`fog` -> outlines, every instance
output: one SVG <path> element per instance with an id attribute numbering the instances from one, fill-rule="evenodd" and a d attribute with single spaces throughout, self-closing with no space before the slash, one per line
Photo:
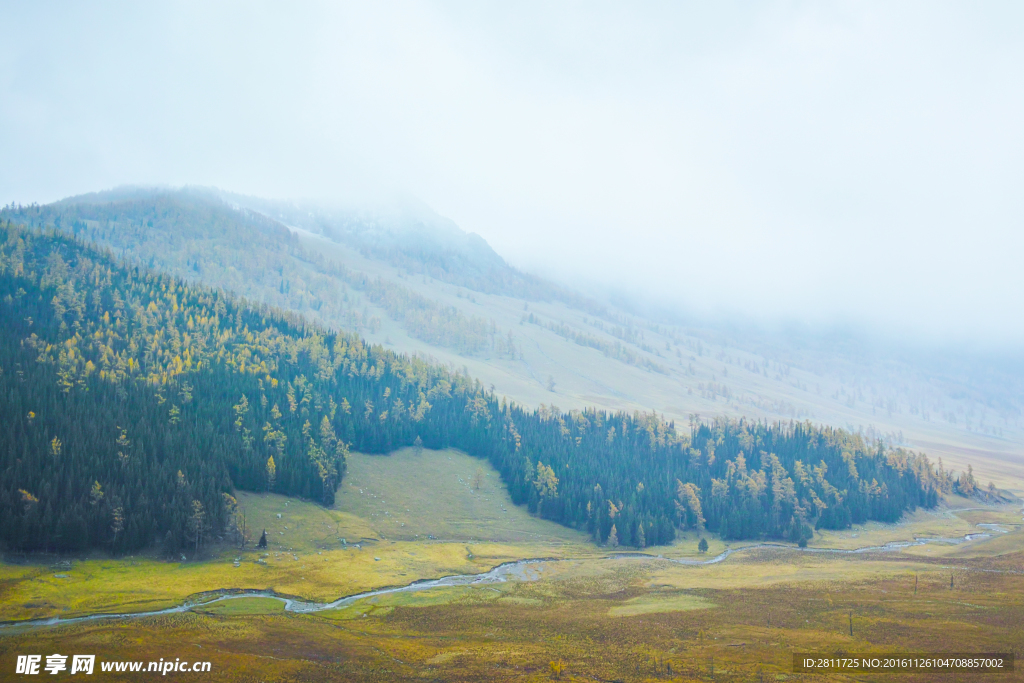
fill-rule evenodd
<path id="1" fill-rule="evenodd" d="M 699 314 L 858 327 L 924 340 L 1016 349 L 1024 340 L 1024 224 L 1024 40 L 1024 6 L 1011 3 L 629 3 L 322 3 L 215 3 L 4 3 L 0 10 L 0 202 L 43 202 L 123 184 L 201 184 L 258 196 L 358 203 L 411 195 L 485 239 L 514 265 L 562 280 L 612 288 Z"/>

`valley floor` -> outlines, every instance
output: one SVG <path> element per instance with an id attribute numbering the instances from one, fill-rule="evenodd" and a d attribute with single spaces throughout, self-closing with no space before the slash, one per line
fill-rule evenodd
<path id="1" fill-rule="evenodd" d="M 454 451 L 408 451 L 385 457 L 353 454 L 335 510 L 274 495 L 242 494 L 239 500 L 254 538 L 267 528 L 268 550 L 222 548 L 201 559 L 170 562 L 153 557 L 20 562 L 8 556 L 0 570 L 0 679 L 12 678 L 18 654 L 95 654 L 98 661 L 211 661 L 210 674 L 169 672 L 164 679 L 241 681 L 544 680 L 613 681 L 954 680 L 947 674 L 793 674 L 793 652 L 1024 652 L 1024 535 L 1020 507 L 984 507 L 973 501 L 951 500 L 938 510 L 915 512 L 896 525 L 873 524 L 815 536 L 810 545 L 825 552 L 734 542 L 723 561 L 707 562 L 727 551 L 726 543 L 711 537 L 709 552 L 700 554 L 692 532 L 672 546 L 642 550 L 598 548 L 576 532 L 533 518 L 511 503 L 495 472 L 476 459 Z M 229 590 L 258 590 L 315 602 L 452 574 L 478 574 L 522 558 L 545 558 L 501 581 L 370 596 L 333 609 L 305 613 L 286 610 L 283 601 L 267 597 L 246 597 L 203 604 L 179 613 L 32 627 L 11 622 L 104 613 L 142 612 L 207 601 Z M 959 674 L 955 680 L 1020 680 L 1021 674 Z M 127 674 L 102 674 L 97 663 L 96 679 L 129 680 Z"/>

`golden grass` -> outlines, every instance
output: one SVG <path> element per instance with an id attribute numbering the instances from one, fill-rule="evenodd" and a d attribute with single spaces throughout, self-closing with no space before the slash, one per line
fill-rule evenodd
<path id="1" fill-rule="evenodd" d="M 501 598 L 503 594 L 501 587 L 490 586 L 482 587 L 462 586 L 458 587 L 439 587 L 417 592 L 407 592 L 387 594 L 365 598 L 339 608 L 319 613 L 324 618 L 334 620 L 347 620 L 366 617 L 382 617 L 397 607 L 411 608 L 428 607 L 444 605 L 468 605 L 479 604 Z"/>
<path id="2" fill-rule="evenodd" d="M 917 565 L 910 560 L 895 555 L 891 558 L 871 560 L 859 557 L 796 553 L 780 553 L 772 551 L 751 551 L 733 557 L 723 563 L 698 567 L 690 567 L 661 562 L 652 562 L 647 585 L 652 588 L 735 590 L 780 585 L 793 585 L 887 579 L 897 576 L 911 576 Z"/>
<path id="3" fill-rule="evenodd" d="M 954 511 L 957 516 L 975 525 L 980 523 L 1013 525 L 1020 526 L 1024 521 L 1024 513 L 1019 505 L 1009 505 L 991 508 L 960 510 Z"/>
<path id="4" fill-rule="evenodd" d="M 823 548 L 852 549 L 869 546 L 881 546 L 891 542 L 908 542 L 918 538 L 960 538 L 969 533 L 974 533 L 980 530 L 945 507 L 940 507 L 934 510 L 919 509 L 912 513 L 906 515 L 896 524 L 885 524 L 877 522 L 870 522 L 844 530 L 818 530 L 810 545 Z"/>
<path id="5" fill-rule="evenodd" d="M 615 617 L 628 617 L 656 613 L 673 612 L 715 608 L 715 604 L 704 598 L 696 595 L 653 593 L 630 599 L 609 609 L 608 614 Z"/>
<path id="6" fill-rule="evenodd" d="M 995 531 L 989 539 L 982 539 L 970 544 L 956 547 L 947 552 L 946 557 L 957 558 L 976 558 L 993 557 L 1018 552 L 1024 550 L 1024 529 L 1017 527 L 1013 531 L 1003 534 Z"/>
<path id="7" fill-rule="evenodd" d="M 785 582 L 753 587 L 674 589 L 649 586 L 667 562 L 608 560 L 566 563 L 537 582 L 508 584 L 493 588 L 463 587 L 368 599 L 347 610 L 308 615 L 258 614 L 182 614 L 123 623 L 92 623 L 0 637 L 0 666 L 13 665 L 13 654 L 24 652 L 91 652 L 101 661 L 129 658 L 146 661 L 160 658 L 209 659 L 214 665 L 212 680 L 238 681 L 269 680 L 366 681 L 397 680 L 514 681 L 550 680 L 549 661 L 564 662 L 562 680 L 707 681 L 713 664 L 716 681 L 790 680 L 792 652 L 1020 651 L 1024 644 L 1024 577 L 967 571 L 957 575 L 956 589 L 950 589 L 944 569 L 919 565 L 919 590 L 915 596 L 912 574 L 892 573 L 890 563 L 862 559 L 855 562 L 799 563 L 803 570 L 830 570 L 833 580 Z M 857 681 L 929 680 L 928 676 L 897 678 L 889 676 L 856 676 Z M 770 557 L 732 567 L 735 573 L 750 573 L 752 564 L 772 564 Z M 843 674 L 819 674 L 814 681 L 851 681 Z M 986 681 L 1014 680 L 1011 676 L 986 675 Z M 862 573 L 862 566 L 876 564 L 884 570 Z M 708 569 L 681 568 L 698 575 Z M 852 614 L 854 634 L 848 633 Z"/>
<path id="8" fill-rule="evenodd" d="M 219 589 L 266 589 L 317 601 L 448 574 L 477 573 L 514 559 L 548 557 L 565 560 L 531 565 L 531 580 L 390 594 L 366 598 L 344 608 L 313 614 L 284 613 L 282 602 L 250 596 L 218 602 L 191 613 L 0 634 L 0 668 L 18 652 L 94 652 L 102 659 L 180 657 L 213 660 L 217 680 L 311 680 L 368 681 L 413 679 L 527 681 L 550 680 L 550 661 L 565 662 L 564 680 L 708 680 L 712 657 L 718 680 L 787 680 L 793 651 L 1021 650 L 1024 646 L 1024 577 L 977 570 L 1005 567 L 1018 570 L 1024 530 L 960 545 L 925 545 L 900 552 L 846 555 L 749 548 L 714 566 L 682 566 L 666 558 L 708 559 L 724 551 L 726 544 L 708 533 L 709 551 L 701 556 L 694 532 L 683 533 L 673 546 L 644 549 L 648 559 L 617 557 L 577 533 L 534 518 L 509 503 L 489 466 L 459 452 L 401 452 L 393 458 L 353 455 L 349 474 L 335 510 L 275 495 L 240 494 L 250 531 L 269 530 L 268 552 L 220 547 L 205 561 L 169 562 L 153 558 L 91 559 L 60 567 L 0 564 L 0 620 L 157 609 Z M 849 531 L 817 533 L 811 545 L 850 548 L 928 536 L 958 537 L 977 530 L 976 523 L 1007 522 L 1013 509 L 962 510 L 956 505 L 910 515 L 898 525 L 865 524 Z M 478 466 L 487 475 L 479 492 L 470 485 Z M 855 636 L 849 637 L 849 614 L 854 613 Z M 815 680 L 845 680 L 824 675 Z"/>
<path id="9" fill-rule="evenodd" d="M 3 586 L 0 620 L 44 618 L 54 616 L 74 616 L 86 613 L 119 611 L 134 612 L 155 610 L 179 604 L 195 594 L 224 589 L 272 590 L 284 595 L 325 602 L 380 587 L 404 585 L 421 578 L 483 572 L 500 563 L 538 556 L 566 556 L 566 549 L 507 544 L 481 544 L 472 546 L 473 559 L 463 543 L 439 543 L 386 542 L 358 549 L 284 552 L 272 550 L 266 558 L 253 551 L 243 553 L 239 568 L 231 560 L 239 553 L 209 561 L 176 563 L 153 559 L 80 561 L 59 572 L 69 578 L 55 578 L 53 569 L 32 566 L 0 565 L 0 580 Z"/>

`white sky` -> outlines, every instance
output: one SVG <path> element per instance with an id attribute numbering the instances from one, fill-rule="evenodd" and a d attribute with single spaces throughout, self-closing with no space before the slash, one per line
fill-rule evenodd
<path id="1" fill-rule="evenodd" d="M 358 200 L 409 192 L 488 241 L 511 263 L 557 277 L 620 286 L 655 300 L 681 303 L 692 310 L 824 323 L 849 322 L 924 338 L 1021 347 L 1024 336 L 1024 6 L 1018 3 L 868 2 L 836 3 L 445 3 L 2 3 L 0 12 L 0 203 L 46 201 L 126 183 L 203 184 L 260 196 Z"/>

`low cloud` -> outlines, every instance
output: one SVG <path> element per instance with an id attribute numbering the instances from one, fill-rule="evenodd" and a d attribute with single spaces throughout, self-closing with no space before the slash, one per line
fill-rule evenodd
<path id="1" fill-rule="evenodd" d="M 413 194 L 469 231 L 480 233 L 513 263 L 566 280 L 599 283 L 697 311 L 831 324 L 839 321 L 926 338 L 1012 346 L 1024 341 L 1024 318 L 1015 314 L 1024 291 L 1022 209 L 1024 57 L 1018 38 L 1022 10 L 1015 4 L 906 3 L 643 5 L 522 3 L 484 7 L 477 3 L 307 4 L 71 5 L 57 12 L 37 4 L 7 5 L 0 12 L 8 36 L 0 49 L 0 202 L 41 202 L 125 183 L 203 184 L 255 195 L 350 202 Z"/>

